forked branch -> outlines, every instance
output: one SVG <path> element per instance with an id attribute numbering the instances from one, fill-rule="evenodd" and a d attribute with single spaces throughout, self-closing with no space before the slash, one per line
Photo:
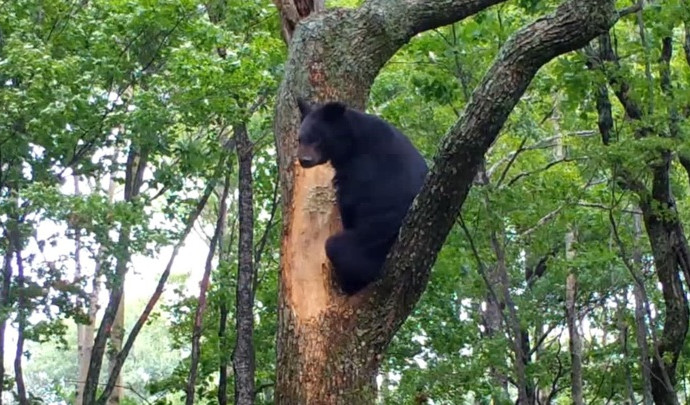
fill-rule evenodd
<path id="1" fill-rule="evenodd" d="M 383 330 L 373 331 L 371 338 L 374 345 L 386 345 L 415 305 L 426 286 L 431 268 L 466 198 L 483 156 L 494 141 L 507 118 L 540 68 L 555 57 L 580 48 L 612 26 L 618 17 L 612 1 L 592 0 L 572 0 L 561 5 L 551 14 L 541 18 L 517 32 L 504 44 L 496 60 L 474 92 L 465 112 L 443 139 L 426 182 L 404 222 L 400 235 L 389 256 L 384 271 L 384 279 L 380 281 L 366 304 L 372 317 L 389 320 Z"/>

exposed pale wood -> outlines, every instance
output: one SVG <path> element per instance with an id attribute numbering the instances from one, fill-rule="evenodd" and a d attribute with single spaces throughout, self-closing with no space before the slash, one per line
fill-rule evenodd
<path id="1" fill-rule="evenodd" d="M 298 320 L 302 322 L 308 322 L 326 310 L 334 297 L 330 285 L 332 281 L 330 267 L 324 248 L 325 242 L 328 237 L 339 230 L 339 215 L 331 182 L 333 171 L 329 164 L 305 170 L 294 161 L 294 195 L 290 206 L 291 228 L 283 239 L 284 259 L 283 276 L 286 281 L 286 290 L 288 301 L 292 303 Z"/>

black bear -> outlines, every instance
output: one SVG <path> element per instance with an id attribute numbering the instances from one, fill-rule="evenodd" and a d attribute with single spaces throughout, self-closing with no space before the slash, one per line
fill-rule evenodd
<path id="1" fill-rule="evenodd" d="M 322 104 L 312 104 L 302 99 L 297 99 L 302 121 L 299 132 L 298 159 L 302 167 L 309 168 L 330 161 L 335 171 L 333 182 L 344 231 L 330 237 L 325 244 L 326 253 L 333 266 L 338 283 L 346 294 L 353 295 L 380 276 L 385 258 L 397 236 L 402 222 L 425 179 L 428 168 L 423 157 L 404 134 L 382 119 L 350 108 L 340 102 L 329 102 Z"/>

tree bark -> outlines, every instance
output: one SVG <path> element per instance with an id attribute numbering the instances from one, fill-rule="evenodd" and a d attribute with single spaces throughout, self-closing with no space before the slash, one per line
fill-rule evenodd
<path id="1" fill-rule="evenodd" d="M 252 170 L 253 146 L 248 136 L 246 125 L 242 124 L 236 128 L 235 133 L 239 166 L 238 178 L 239 198 L 238 215 L 239 219 L 238 268 L 236 299 L 236 342 L 232 357 L 235 377 L 235 405 L 254 405 L 255 391 L 255 353 L 253 344 L 254 334 L 254 290 L 255 276 L 253 259 L 254 249 L 253 235 L 254 231 L 253 190 Z"/>
<path id="2" fill-rule="evenodd" d="M 675 221 L 668 221 L 668 215 L 653 207 L 654 202 L 660 202 L 659 187 L 668 187 L 668 167 L 655 170 L 652 198 L 641 200 L 640 205 L 643 212 L 643 217 L 652 249 L 656 272 L 662 287 L 662 293 L 664 298 L 665 318 L 661 340 L 657 348 L 659 355 L 653 357 L 651 374 L 652 378 L 652 393 L 656 404 L 678 404 L 678 399 L 675 390 L 675 374 L 677 362 L 684 344 L 688 328 L 689 315 L 687 298 L 679 275 L 677 257 L 674 250 Z"/>
<path id="3" fill-rule="evenodd" d="M 113 372 L 117 361 L 117 355 L 122 348 L 124 335 L 125 303 L 125 293 L 123 288 L 123 291 L 109 335 L 110 341 L 108 349 L 108 371 L 110 375 Z M 110 405 L 118 405 L 123 397 L 124 393 L 122 382 L 122 376 L 118 373 L 116 384 L 108 399 L 107 404 Z"/>
<path id="4" fill-rule="evenodd" d="M 647 295 L 641 282 L 642 277 L 636 277 L 636 281 L 633 286 L 633 290 L 635 301 L 635 309 L 636 339 L 639 351 L 642 389 L 643 405 L 653 405 L 652 391 L 650 354 L 647 337 L 646 307 L 650 304 L 647 301 Z M 634 214 L 634 233 L 635 247 L 633 250 L 633 271 L 639 271 L 643 268 L 642 259 L 642 254 L 639 245 L 641 239 L 642 225 L 642 220 L 639 214 Z"/>
<path id="5" fill-rule="evenodd" d="M 19 232 L 17 225 L 19 221 L 13 221 L 11 228 L 14 224 L 15 228 L 10 230 L 11 242 L 14 246 L 14 252 L 17 270 L 17 284 L 16 288 L 17 294 L 17 341 L 14 360 L 15 382 L 17 390 L 17 398 L 20 405 L 30 405 L 27 394 L 23 373 L 22 358 L 24 354 L 25 333 L 29 311 L 27 307 L 27 301 L 25 297 L 25 278 L 24 265 L 22 253 L 22 245 Z"/>
<path id="6" fill-rule="evenodd" d="M 575 269 L 571 263 L 569 267 L 569 272 L 566 278 L 566 295 L 565 299 L 566 319 L 569 335 L 569 349 L 571 361 L 571 368 L 570 372 L 571 380 L 571 396 L 574 405 L 584 405 L 583 392 L 582 363 L 582 340 L 579 330 L 578 322 L 579 320 L 577 309 L 577 277 Z M 572 263 L 576 253 L 574 245 L 576 241 L 576 233 L 574 229 L 569 229 L 566 233 L 564 238 L 565 254 L 566 260 Z M 555 153 L 556 159 L 562 159 L 566 157 L 565 148 L 561 138 L 556 143 Z M 558 123 L 555 123 L 558 129 Z"/>
<path id="7" fill-rule="evenodd" d="M 6 228 L 5 233 L 5 251 L 3 261 L 2 284 L 2 290 L 0 290 L 0 310 L 2 310 L 2 314 L 0 314 L 0 390 L 4 387 L 5 381 L 5 352 L 6 338 L 5 334 L 8 318 L 9 320 L 9 312 L 4 309 L 10 306 L 9 305 L 11 282 L 12 272 L 13 274 L 12 262 L 13 254 L 12 245 L 7 234 L 8 230 Z M 0 395 L 0 405 L 2 404 L 2 395 Z"/>
<path id="8" fill-rule="evenodd" d="M 578 329 L 576 305 L 577 285 L 577 280 L 575 274 L 571 272 L 566 279 L 566 311 L 569 336 L 569 342 L 571 362 L 571 394 L 574 405 L 583 405 L 582 360 L 582 342 Z"/>
<path id="9" fill-rule="evenodd" d="M 89 323 L 85 325 L 78 325 L 78 377 L 75 404 L 79 404 L 83 403 L 83 394 L 93 348 L 95 331 L 96 317 L 98 310 L 98 300 L 100 293 L 100 284 L 101 266 L 99 261 L 95 267 L 94 274 L 94 278 L 92 282 L 92 290 L 89 295 L 88 314 Z M 101 248 L 99 255 L 103 253 Z"/>
<path id="10" fill-rule="evenodd" d="M 616 297 L 616 322 L 618 326 L 618 340 L 620 345 L 623 364 L 625 384 L 626 388 L 627 400 L 630 405 L 637 403 L 633 384 L 630 363 L 630 353 L 628 345 L 629 337 L 629 326 L 626 320 L 627 303 L 620 297 Z M 624 296 L 628 294 L 628 290 L 624 289 Z M 602 343 L 606 344 L 605 339 Z"/>
<path id="11" fill-rule="evenodd" d="M 340 99 L 361 110 L 375 76 L 386 61 L 416 33 L 460 20 L 499 1 L 430 1 L 414 0 L 402 2 L 370 0 L 357 9 L 335 10 L 313 15 L 298 24 L 290 45 L 291 51 L 279 93 L 274 122 L 282 184 L 284 228 L 281 256 L 276 404 L 366 404 L 375 401 L 375 378 L 386 347 L 425 289 L 431 267 L 466 197 L 480 162 L 513 108 L 540 67 L 557 56 L 580 47 L 609 28 L 617 19 L 611 0 L 570 1 L 515 34 L 503 47 L 495 63 L 476 90 L 463 116 L 444 139 L 424 188 L 416 200 L 385 266 L 383 280 L 349 299 L 339 295 L 334 290 L 323 246 L 327 237 L 340 227 L 331 187 L 332 170 L 325 166 L 303 170 L 295 162 L 296 137 L 299 126 L 296 96 L 306 96 L 313 100 Z"/>

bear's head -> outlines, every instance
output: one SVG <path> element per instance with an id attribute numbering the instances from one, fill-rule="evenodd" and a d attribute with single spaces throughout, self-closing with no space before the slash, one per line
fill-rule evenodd
<path id="1" fill-rule="evenodd" d="M 347 159 L 351 153 L 352 143 L 352 135 L 349 122 L 346 115 L 348 109 L 345 104 L 338 102 L 329 102 L 322 104 L 312 104 L 303 99 L 299 98 L 297 100 L 301 118 L 301 123 L 298 140 L 298 157 L 301 167 L 308 168 L 323 164 L 329 161 L 334 165 Z"/>

